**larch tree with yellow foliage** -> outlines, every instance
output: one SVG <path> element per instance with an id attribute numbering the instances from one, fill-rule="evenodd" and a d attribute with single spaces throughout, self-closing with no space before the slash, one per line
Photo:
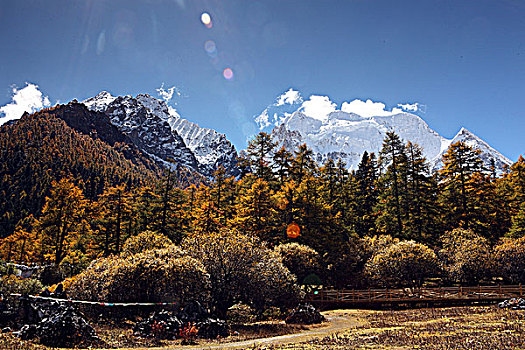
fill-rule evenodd
<path id="1" fill-rule="evenodd" d="M 278 242 L 280 238 L 278 234 L 277 219 L 277 201 L 267 182 L 259 178 L 249 187 L 241 189 L 237 205 L 237 214 L 233 220 L 231 220 L 231 225 L 240 232 L 251 235 L 255 235 L 263 240 L 274 243 Z"/>
<path id="2" fill-rule="evenodd" d="M 82 226 L 81 223 L 84 219 L 84 215 L 86 207 L 86 201 L 81 189 L 74 184 L 71 180 L 65 178 L 57 182 L 53 180 L 50 196 L 46 198 L 45 204 L 42 211 L 42 214 L 38 221 L 37 228 L 39 231 L 39 238 L 44 259 L 52 262 L 58 265 L 67 254 L 69 246 L 77 237 Z"/>

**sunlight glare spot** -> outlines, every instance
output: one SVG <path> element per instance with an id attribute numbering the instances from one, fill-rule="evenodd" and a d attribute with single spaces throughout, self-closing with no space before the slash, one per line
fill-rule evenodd
<path id="1" fill-rule="evenodd" d="M 226 68 L 225 70 L 224 68 L 223 74 L 224 78 L 228 80 L 231 80 L 233 77 L 233 73 L 232 69 L 228 68 Z"/>
<path id="2" fill-rule="evenodd" d="M 203 12 L 201 15 L 201 21 L 207 28 L 211 28 L 212 26 L 212 22 L 211 17 L 207 12 Z"/>

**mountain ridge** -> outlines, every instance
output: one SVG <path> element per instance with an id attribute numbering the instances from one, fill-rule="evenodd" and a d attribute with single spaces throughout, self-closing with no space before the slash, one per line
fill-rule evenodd
<path id="1" fill-rule="evenodd" d="M 475 149 L 481 149 L 482 157 L 487 169 L 493 159 L 498 172 L 502 172 L 506 166 L 510 166 L 512 162 L 473 133 L 462 127 L 453 139 L 446 139 L 430 128 L 422 118 L 406 111 L 377 116 L 363 117 L 357 114 L 338 110 L 330 113 L 325 118 L 308 116 L 303 111 L 297 110 L 284 118 L 279 125 L 273 128 L 271 135 L 280 147 L 294 148 L 304 142 L 312 150 L 317 161 L 323 162 L 330 158 L 335 160 L 341 158 L 347 165 L 348 169 L 356 169 L 364 151 L 378 153 L 381 148 L 386 132 L 392 131 L 399 135 L 401 139 L 412 142 L 421 146 L 424 154 L 434 171 L 439 167 L 442 156 L 451 144 L 458 141 L 468 141 L 467 144 Z"/>
<path id="2" fill-rule="evenodd" d="M 171 107 L 164 101 L 155 98 L 147 94 L 138 94 L 135 98 L 129 95 L 115 97 L 105 91 L 103 91 L 97 95 L 82 102 L 88 109 L 104 112 L 110 116 L 112 123 L 125 133 L 131 136 L 136 144 L 150 154 L 168 163 L 174 161 L 179 164 L 192 168 L 206 176 L 210 177 L 219 166 L 223 166 L 228 173 L 235 176 L 239 173 L 237 166 L 237 151 L 231 142 L 222 134 L 212 129 L 204 128 L 183 118 Z M 157 140 L 149 135 L 153 131 L 157 136 Z"/>

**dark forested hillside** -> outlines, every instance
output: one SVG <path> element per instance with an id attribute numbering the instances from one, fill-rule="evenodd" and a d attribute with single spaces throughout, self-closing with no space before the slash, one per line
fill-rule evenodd
<path id="1" fill-rule="evenodd" d="M 86 197 L 93 199 L 104 191 L 105 186 L 123 184 L 132 186 L 151 182 L 158 177 L 160 170 L 159 166 L 138 151 L 130 141 L 110 124 L 107 116 L 89 111 L 79 104 L 72 103 L 25 116 L 17 122 L 2 126 L 0 130 L 0 236 L 4 236 L 13 230 L 18 220 L 30 214 L 35 214 L 40 211 L 48 194 L 52 181 L 67 177 L 73 179 L 83 190 Z"/>

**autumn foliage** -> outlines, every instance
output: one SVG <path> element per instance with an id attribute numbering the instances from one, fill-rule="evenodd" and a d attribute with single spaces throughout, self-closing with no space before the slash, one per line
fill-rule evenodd
<path id="1" fill-rule="evenodd" d="M 452 145 L 444 155 L 442 168 L 433 172 L 420 147 L 389 132 L 379 153 L 364 153 L 357 169 L 349 171 L 343 162 L 329 159 L 321 166 L 305 144 L 292 149 L 278 148 L 268 133 L 258 134 L 238 159 L 242 174 L 234 179 L 220 166 L 211 179 L 183 177 L 181 167 L 162 171 L 158 165 L 150 164 L 123 140 L 109 141 L 110 129 L 105 139 L 75 130 L 51 109 L 23 118 L 15 125 L 1 126 L 0 138 L 0 258 L 13 262 L 67 265 L 71 274 L 82 272 L 69 288 L 75 297 L 93 300 L 175 300 L 182 303 L 191 298 L 202 300 L 223 314 L 229 306 L 241 302 L 257 309 L 285 305 L 299 297 L 298 283 L 314 272 L 324 284 L 339 288 L 371 286 L 419 286 L 431 277 L 441 277 L 441 283 L 474 284 L 499 276 L 509 283 L 523 283 L 525 215 L 525 160 L 521 158 L 501 174 L 490 168 L 479 158 L 479 152 L 460 142 Z M 287 235 L 287 228 L 294 222 L 300 235 Z"/>

